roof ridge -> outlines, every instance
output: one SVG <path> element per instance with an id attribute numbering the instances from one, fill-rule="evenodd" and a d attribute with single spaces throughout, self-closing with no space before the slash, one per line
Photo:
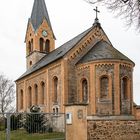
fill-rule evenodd
<path id="1" fill-rule="evenodd" d="M 36 65 L 42 61 L 44 60 L 42 59 L 46 59 L 45 58 L 50 56 L 48 55 L 53 55 L 51 54 L 59 50 L 64 46 L 69 43 L 73 40 L 79 36 L 80 36 L 89 30 L 89 32 L 92 27 L 91 27 L 85 31 L 74 37 L 68 41 L 61 45 L 57 48 L 52 51 L 48 54 L 46 55 L 42 58 L 34 65 L 33 64 L 32 68 L 35 67 L 36 67 Z M 81 40 L 84 36 L 83 36 L 77 43 Z M 85 33 L 85 35 L 86 35 L 86 34 Z M 64 49 L 65 49 L 65 48 L 64 47 Z M 59 52 L 58 51 L 58 53 L 59 53 Z"/>
<path id="2" fill-rule="evenodd" d="M 83 38 L 90 32 L 93 27 L 93 26 L 89 28 L 83 32 L 76 36 L 60 46 L 60 47 L 57 48 L 45 56 L 41 59 L 29 69 L 22 75 L 15 81 L 19 80 L 24 77 L 36 71 L 41 68 L 42 68 L 47 65 L 61 58 L 68 52 Z"/>

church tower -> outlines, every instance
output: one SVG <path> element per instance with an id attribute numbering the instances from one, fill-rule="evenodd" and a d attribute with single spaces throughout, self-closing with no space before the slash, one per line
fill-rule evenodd
<path id="1" fill-rule="evenodd" d="M 34 3 L 32 11 L 31 16 L 28 21 L 27 29 L 26 34 L 25 40 L 26 46 L 26 61 L 27 69 L 29 69 L 29 68 L 36 63 L 42 58 L 53 50 L 55 49 L 55 36 L 53 32 L 51 24 L 48 13 L 45 2 L 45 0 L 34 0 Z"/>

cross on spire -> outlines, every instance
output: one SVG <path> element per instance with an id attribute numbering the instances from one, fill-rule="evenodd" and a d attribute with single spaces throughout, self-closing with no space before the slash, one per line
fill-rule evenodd
<path id="1" fill-rule="evenodd" d="M 96 12 L 96 16 L 95 21 L 98 21 L 98 13 L 100 13 L 100 11 L 99 11 L 97 6 L 96 5 L 96 9 L 92 9 Z"/>

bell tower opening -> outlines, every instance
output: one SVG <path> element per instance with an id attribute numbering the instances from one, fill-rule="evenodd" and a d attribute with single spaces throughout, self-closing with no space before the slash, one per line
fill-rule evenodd
<path id="1" fill-rule="evenodd" d="M 41 37 L 39 41 L 40 43 L 40 52 L 45 52 L 43 51 L 44 49 L 44 39 L 42 38 Z"/>
<path id="2" fill-rule="evenodd" d="M 31 54 L 31 49 L 32 51 L 31 46 L 31 42 L 29 40 L 28 47 L 28 55 Z"/>
<path id="3" fill-rule="evenodd" d="M 50 41 L 47 39 L 45 43 L 45 49 L 46 53 L 49 53 L 50 51 Z"/>
<path id="4" fill-rule="evenodd" d="M 30 61 L 30 67 L 32 65 L 32 61 Z"/>

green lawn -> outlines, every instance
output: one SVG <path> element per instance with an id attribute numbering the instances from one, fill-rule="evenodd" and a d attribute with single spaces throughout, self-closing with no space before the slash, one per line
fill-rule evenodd
<path id="1" fill-rule="evenodd" d="M 34 134 L 29 134 L 25 131 L 21 130 L 16 130 L 18 131 L 12 131 L 11 134 L 11 140 L 43 140 L 57 138 L 64 138 L 64 133 L 57 133 L 59 132 L 54 133 L 53 131 L 53 133 L 49 133 L 39 134 L 38 133 Z M 1 131 L 0 132 L 0 140 L 6 140 L 5 137 L 5 133 Z"/>

